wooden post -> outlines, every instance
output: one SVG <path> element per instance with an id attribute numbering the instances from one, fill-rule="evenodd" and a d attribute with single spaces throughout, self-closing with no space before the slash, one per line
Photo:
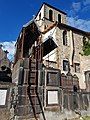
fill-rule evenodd
<path id="1" fill-rule="evenodd" d="M 23 58 L 24 52 L 23 48 L 24 46 L 24 41 L 25 37 L 24 39 L 25 33 L 25 28 L 23 28 L 22 35 L 22 39 L 21 43 L 22 41 L 21 52 L 21 58 Z"/>

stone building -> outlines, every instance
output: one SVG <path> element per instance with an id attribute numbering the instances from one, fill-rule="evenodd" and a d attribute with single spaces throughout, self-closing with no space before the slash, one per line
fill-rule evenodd
<path id="1" fill-rule="evenodd" d="M 29 41 L 30 40 L 25 40 L 28 39 L 23 37 L 25 37 L 24 31 L 25 32 L 24 28 L 29 28 L 29 27 L 32 22 L 33 21 L 36 26 L 38 31 L 39 31 L 38 40 L 39 41 L 38 44 L 42 44 L 43 48 L 42 49 L 43 53 L 42 54 L 43 60 L 43 64 L 46 66 L 55 68 L 61 70 L 61 73 L 67 74 L 68 70 L 69 71 L 73 74 L 72 75 L 76 74 L 79 79 L 79 84 L 81 89 L 85 89 L 86 88 L 85 79 L 85 72 L 90 70 L 90 66 L 84 61 L 87 60 L 89 64 L 90 62 L 90 56 L 82 56 L 83 52 L 83 44 L 84 40 L 89 41 L 90 41 L 90 33 L 88 33 L 79 29 L 72 27 L 68 25 L 66 20 L 67 14 L 64 12 L 46 3 L 43 3 L 38 12 L 34 20 L 31 21 L 24 25 L 23 26 L 22 30 L 18 38 L 18 40 L 16 44 L 16 51 L 18 51 L 19 52 L 15 54 L 21 58 L 28 57 L 29 57 L 30 51 L 33 45 L 36 45 L 36 42 L 29 42 Z M 25 49 L 25 44 L 28 47 L 26 48 Z M 16 56 L 15 59 L 18 59 Z M 33 38 L 34 40 L 37 38 Z M 23 39 L 25 39 L 24 41 L 23 43 Z M 28 45 L 28 42 L 30 43 Z M 25 54 L 23 52 L 24 50 Z M 34 36 L 36 36 L 35 34 Z M 29 35 L 28 38 L 29 39 Z M 20 42 L 21 40 L 22 42 Z M 20 49 L 22 50 L 19 50 Z M 20 53 L 22 54 L 19 54 Z"/>
<path id="2" fill-rule="evenodd" d="M 38 119 L 43 120 L 41 119 L 48 120 L 50 119 L 57 120 L 61 118 L 60 113 L 60 111 L 64 112 L 64 110 L 68 110 L 69 111 L 71 110 L 75 112 L 75 110 L 85 110 L 90 108 L 90 93 L 89 89 L 90 79 L 90 65 L 89 67 L 90 60 L 90 56 L 84 56 L 83 50 L 83 46 L 85 42 L 89 42 L 90 33 L 89 33 L 67 25 L 66 17 L 66 13 L 46 3 L 43 3 L 36 16 L 36 17 L 23 26 L 16 43 L 16 50 L 14 63 L 14 67 L 12 73 L 12 83 L 16 83 L 17 93 L 15 102 L 17 102 L 14 104 L 15 116 L 13 117 L 17 117 L 17 120 L 29 119 L 33 117 L 37 120 Z M 86 85 L 87 87 L 87 92 L 85 91 L 79 90 L 82 89 L 86 90 Z M 77 115 L 70 112 L 71 116 Z M 65 119 L 65 113 L 62 119 Z"/>
<path id="3" fill-rule="evenodd" d="M 44 50 L 44 51 L 47 50 L 47 55 L 46 53 L 43 59 L 44 59 L 44 64 L 55 68 L 59 68 L 61 71 L 61 72 L 66 74 L 69 69 L 70 69 L 70 71 L 73 75 L 75 74 L 78 76 L 79 80 L 79 82 L 80 88 L 84 89 L 86 88 L 85 83 L 85 72 L 89 70 L 90 70 L 90 65 L 89 67 L 90 60 L 90 56 L 86 57 L 82 56 L 83 50 L 83 46 L 84 38 L 86 41 L 90 41 L 90 33 L 88 33 L 79 29 L 72 27 L 68 25 L 66 20 L 67 14 L 64 12 L 57 9 L 52 6 L 45 3 L 41 6 L 41 7 L 35 18 L 36 22 L 42 33 L 42 42 L 47 44 Z M 50 38 L 54 43 L 54 44 L 50 45 L 51 44 L 47 42 Z M 87 66 L 85 62 L 87 60 L 88 62 Z M 54 49 L 52 46 L 54 46 L 55 43 L 55 45 Z M 51 47 L 51 50 L 48 50 L 48 48 L 50 49 Z"/>

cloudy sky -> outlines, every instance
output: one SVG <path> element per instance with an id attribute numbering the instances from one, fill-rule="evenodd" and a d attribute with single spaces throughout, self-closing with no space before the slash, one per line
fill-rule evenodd
<path id="1" fill-rule="evenodd" d="M 0 43 L 3 44 L 3 49 L 10 51 L 8 55 L 11 60 L 12 60 L 14 52 L 14 48 L 15 42 L 23 25 L 23 24 L 27 23 L 31 18 L 32 20 L 33 15 L 37 15 L 36 14 L 40 7 L 43 2 L 46 2 L 50 4 L 55 7 L 60 9 L 67 13 L 68 17 L 67 15 L 68 24 L 72 26 L 86 31 L 90 31 L 90 0 L 0 0 Z"/>

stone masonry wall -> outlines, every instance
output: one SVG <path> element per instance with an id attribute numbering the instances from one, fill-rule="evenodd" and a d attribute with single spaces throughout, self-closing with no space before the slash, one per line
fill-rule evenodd
<path id="1" fill-rule="evenodd" d="M 60 72 L 67 73 L 67 70 L 66 72 L 64 71 L 63 70 L 63 60 L 67 60 L 71 61 L 72 51 L 70 50 L 72 50 L 71 46 L 72 46 L 71 42 L 72 38 L 74 40 L 74 44 L 73 48 L 75 52 L 74 53 L 74 58 L 72 62 L 75 63 L 79 63 L 80 65 L 80 71 L 79 73 L 75 72 L 75 70 L 74 65 L 72 68 L 72 66 L 70 67 L 71 71 L 72 74 L 76 74 L 78 76 L 79 80 L 80 88 L 85 89 L 85 85 L 84 81 L 85 81 L 84 77 L 83 70 L 84 72 L 86 68 L 87 71 L 89 68 L 88 66 L 89 62 L 88 62 L 86 66 L 86 62 L 85 64 L 83 63 L 85 59 L 86 60 L 89 61 L 89 58 L 90 57 L 85 58 L 87 57 L 83 57 L 84 60 L 82 61 L 82 59 L 80 53 L 82 53 L 83 40 L 83 36 L 84 35 L 73 32 L 71 33 L 70 31 L 72 30 L 67 30 L 67 46 L 63 45 L 63 31 L 66 29 L 62 28 L 56 28 L 56 38 L 58 45 L 58 53 L 59 51 L 58 56 L 59 54 L 58 59 L 59 57 L 58 61 L 59 69 L 62 71 Z M 87 68 L 86 67 L 87 65 Z"/>
<path id="2" fill-rule="evenodd" d="M 85 73 L 86 71 L 90 71 L 90 55 L 88 56 L 80 56 L 81 64 L 81 69 L 82 71 L 81 72 L 84 85 L 85 83 Z M 81 83 L 83 82 L 81 81 L 80 81 Z M 85 87 L 86 89 L 86 84 Z"/>
<path id="3" fill-rule="evenodd" d="M 14 96 L 13 98 L 12 95 L 13 88 L 15 88 L 15 84 L 9 83 L 0 82 L 0 94 L 1 95 L 0 97 L 4 100 L 5 99 L 5 104 L 1 105 L 1 103 L 0 104 L 0 120 L 11 120 L 12 117 L 13 119 L 14 113 L 14 112 L 12 108 L 12 103 L 16 102 L 14 101 L 15 99 L 15 94 L 13 94 Z M 3 90 L 7 90 L 6 95 L 6 96 L 3 96 L 3 95 Z M 2 98 L 2 95 L 3 97 L 6 97 L 4 98 Z M 2 100 L 0 101 L 1 102 L 2 102 Z"/>
<path id="4" fill-rule="evenodd" d="M 65 23 L 67 23 L 66 19 L 66 15 L 54 9 L 49 7 L 50 6 L 44 5 L 43 5 L 36 18 L 37 23 L 39 26 L 41 31 L 44 31 L 45 30 L 45 26 L 48 27 L 53 23 L 57 21 L 58 21 L 58 14 L 62 15 L 61 16 L 61 23 L 67 24 Z M 50 21 L 49 18 L 49 10 L 52 10 L 53 12 L 53 21 Z M 41 20 L 39 20 L 39 15 L 41 12 Z"/>

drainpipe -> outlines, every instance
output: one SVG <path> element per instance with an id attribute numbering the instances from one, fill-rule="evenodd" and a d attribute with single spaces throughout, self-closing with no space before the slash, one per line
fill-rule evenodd
<path id="1" fill-rule="evenodd" d="M 74 41 L 73 37 L 73 33 L 70 29 L 70 59 L 69 57 L 70 61 L 70 65 L 73 65 L 74 53 Z"/>

